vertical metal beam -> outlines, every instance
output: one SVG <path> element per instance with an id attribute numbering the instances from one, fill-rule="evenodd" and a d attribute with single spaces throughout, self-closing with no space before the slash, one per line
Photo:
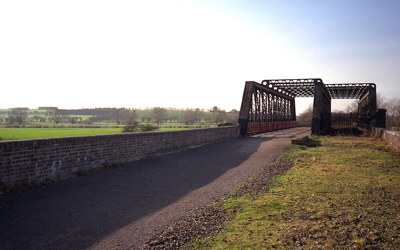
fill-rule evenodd
<path id="1" fill-rule="evenodd" d="M 240 126 L 240 135 L 245 137 L 247 129 L 247 124 L 249 120 L 249 113 L 251 108 L 252 102 L 252 96 L 254 92 L 254 86 L 255 82 L 251 81 L 247 81 L 245 84 L 244 92 L 243 94 L 241 107 L 239 115 L 239 118 L 238 122 Z"/>
<path id="2" fill-rule="evenodd" d="M 377 127 L 377 123 L 381 123 L 382 122 L 376 120 L 380 120 L 380 117 L 378 117 L 377 100 L 376 87 L 371 85 L 368 87 L 369 99 L 368 111 L 370 115 L 370 120 L 369 125 L 373 127 Z"/>
<path id="3" fill-rule="evenodd" d="M 296 121 L 296 112 L 295 105 L 295 101 L 294 99 L 291 103 L 291 120 Z"/>
<path id="4" fill-rule="evenodd" d="M 383 119 L 385 119 L 385 117 L 381 115 L 378 115 L 377 102 L 377 98 L 376 89 L 375 85 L 370 85 L 361 96 L 358 105 L 358 121 L 363 124 L 375 127 L 378 124 L 383 124 L 382 118 Z"/>
<path id="5" fill-rule="evenodd" d="M 331 115 L 331 98 L 326 88 L 322 82 L 316 82 L 314 92 L 313 110 L 312 127 L 312 134 L 319 134 L 330 131 L 331 123 L 330 119 Z"/>

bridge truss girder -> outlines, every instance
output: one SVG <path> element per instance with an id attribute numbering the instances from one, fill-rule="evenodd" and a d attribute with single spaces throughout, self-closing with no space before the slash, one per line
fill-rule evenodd
<path id="1" fill-rule="evenodd" d="M 296 126 L 295 121 L 295 99 L 290 93 L 274 89 L 273 87 L 269 87 L 249 80 L 245 85 L 240 113 L 239 114 L 239 122 L 241 129 L 241 135 L 253 134 L 271 131 L 279 129 L 294 127 Z"/>
<path id="2" fill-rule="evenodd" d="M 311 128 L 312 134 L 320 134 L 331 129 L 331 97 L 326 87 L 322 82 L 315 83 L 314 90 L 313 112 L 312 121 L 312 126 Z"/>
<path id="3" fill-rule="evenodd" d="M 314 97 L 312 125 L 312 134 L 318 134 L 327 133 L 331 128 L 331 99 L 359 99 L 358 110 L 358 123 L 366 124 L 370 126 L 385 127 L 385 110 L 377 110 L 376 99 L 376 86 L 372 83 L 352 83 L 330 84 L 324 84 L 321 78 L 311 78 L 307 79 L 289 79 L 263 80 L 261 84 L 253 81 L 246 82 L 239 118 L 239 123 L 241 127 L 241 135 L 259 133 L 289 127 L 295 127 L 295 97 Z"/>

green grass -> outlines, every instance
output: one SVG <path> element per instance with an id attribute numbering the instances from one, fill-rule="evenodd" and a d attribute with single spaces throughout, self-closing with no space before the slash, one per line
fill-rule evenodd
<path id="1" fill-rule="evenodd" d="M 89 135 L 104 134 L 119 133 L 123 130 L 120 128 L 0 128 L 0 136 L 1 140 L 12 140 L 27 139 L 44 138 L 59 137 L 78 136 Z"/>
<path id="2" fill-rule="evenodd" d="M 0 128 L 0 140 L 16 140 L 25 139 L 46 138 L 59 137 L 80 136 L 89 135 L 106 134 L 121 133 L 123 128 Z M 163 131 L 182 130 L 188 128 L 161 128 L 157 131 Z"/>
<path id="3" fill-rule="evenodd" d="M 400 249 L 400 154 L 382 142 L 370 138 L 356 137 L 319 137 L 323 146 L 315 148 L 307 148 L 300 146 L 294 146 L 292 151 L 286 156 L 295 164 L 286 174 L 277 177 L 269 190 L 255 197 L 247 195 L 232 198 L 222 201 L 221 206 L 233 215 L 233 219 L 225 223 L 222 232 L 215 236 L 193 243 L 192 248 L 227 249 L 269 249 L 273 248 L 288 249 L 308 249 L 312 248 L 333 249 Z"/>

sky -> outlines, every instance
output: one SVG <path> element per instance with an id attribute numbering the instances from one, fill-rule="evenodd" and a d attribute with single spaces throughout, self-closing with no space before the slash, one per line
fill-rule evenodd
<path id="1" fill-rule="evenodd" d="M 298 1 L 214 0 L 94 1 L 80 0 L 22 1 L 0 1 L 0 108 L 54 106 L 63 108 L 125 107 L 129 108 L 164 107 L 207 109 L 216 106 L 227 110 L 239 109 L 245 81 L 261 81 L 265 79 L 320 78 L 326 83 L 369 82 L 376 83 L 378 92 L 386 98 L 400 96 L 400 0 L 366 1 L 336 0 L 332 1 L 308 0 Z M 305 109 L 313 99 L 296 98 L 297 114 Z M 344 102 L 335 102 L 333 110 L 345 106 Z"/>

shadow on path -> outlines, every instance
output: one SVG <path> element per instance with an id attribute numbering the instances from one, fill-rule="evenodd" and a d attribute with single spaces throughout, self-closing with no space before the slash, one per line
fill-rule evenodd
<path id="1" fill-rule="evenodd" d="M 88 248 L 106 236 L 122 227 L 158 210 L 176 201 L 186 194 L 211 182 L 229 170 L 239 165 L 251 155 L 258 150 L 261 143 L 271 139 L 258 137 L 243 139 L 230 139 L 183 151 L 134 162 L 121 167 L 97 172 L 89 176 L 79 177 L 59 182 L 49 186 L 23 192 L 3 194 L 0 200 L 0 249 L 77 249 Z"/>

